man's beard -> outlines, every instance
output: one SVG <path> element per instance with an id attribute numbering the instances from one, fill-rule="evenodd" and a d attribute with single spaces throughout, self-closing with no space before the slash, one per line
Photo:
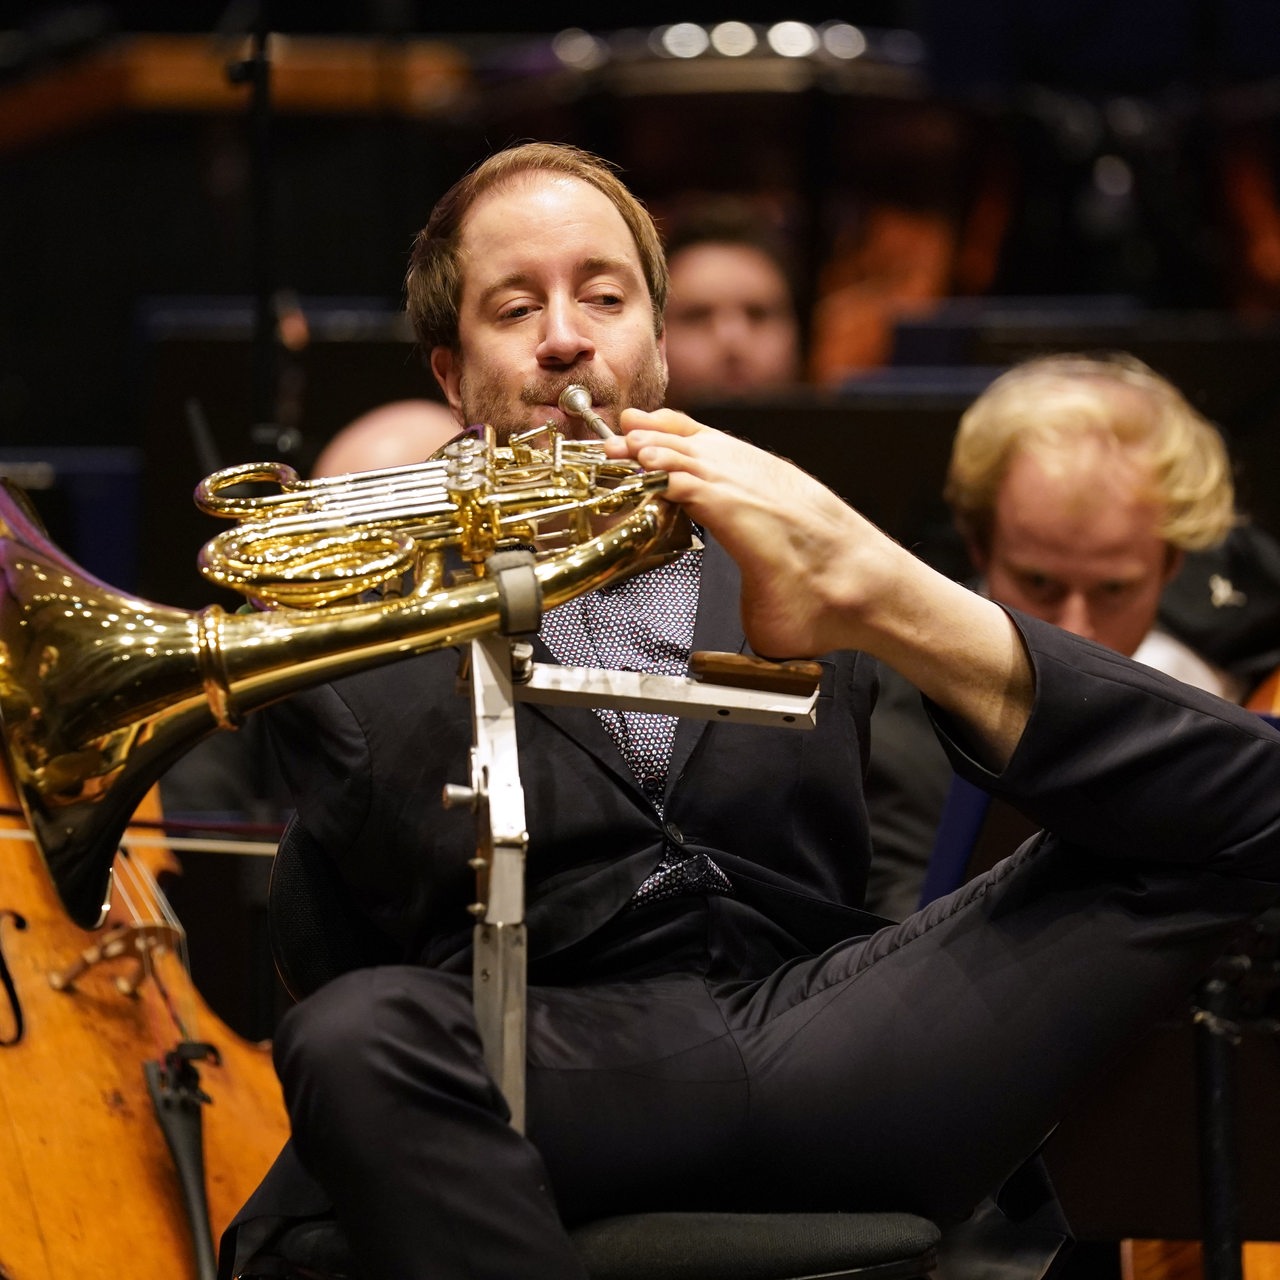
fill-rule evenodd
<path id="1" fill-rule="evenodd" d="M 567 386 L 580 385 L 590 394 L 594 408 L 615 426 L 620 410 L 629 406 L 651 411 L 662 406 L 666 385 L 666 373 L 659 355 L 656 351 L 651 359 L 637 374 L 631 383 L 629 396 L 625 404 L 619 386 L 589 371 L 550 376 L 526 384 L 521 388 L 515 403 L 502 387 L 487 382 L 476 388 L 465 373 L 458 386 L 466 422 L 470 425 L 486 423 L 494 428 L 500 443 L 505 442 L 512 434 L 536 425 L 520 414 L 521 407 L 557 404 L 561 394 Z M 584 428 L 580 434 L 585 438 L 594 438 L 594 434 Z"/>

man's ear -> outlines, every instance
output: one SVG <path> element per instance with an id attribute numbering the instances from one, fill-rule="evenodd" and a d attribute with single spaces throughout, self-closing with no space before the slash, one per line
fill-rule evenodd
<path id="1" fill-rule="evenodd" d="M 664 375 L 669 377 L 669 369 L 667 357 L 665 324 L 657 336 L 657 344 Z"/>
<path id="2" fill-rule="evenodd" d="M 962 534 L 965 547 L 970 561 L 977 573 L 985 576 L 988 570 L 990 561 L 989 548 L 981 541 L 971 533 L 966 532 Z"/>
<path id="3" fill-rule="evenodd" d="M 1165 585 L 1169 584 L 1180 572 L 1185 562 L 1185 551 L 1170 544 L 1167 548 L 1166 565 L 1163 580 Z"/>
<path id="4" fill-rule="evenodd" d="M 460 393 L 461 363 L 459 353 L 446 346 L 437 346 L 432 349 L 430 359 L 430 367 L 450 406 L 461 422 L 463 418 Z"/>

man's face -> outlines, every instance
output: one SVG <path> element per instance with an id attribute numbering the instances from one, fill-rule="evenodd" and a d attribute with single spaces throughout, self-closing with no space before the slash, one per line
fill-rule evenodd
<path id="1" fill-rule="evenodd" d="M 575 438 L 594 438 L 585 424 L 557 408 L 558 395 L 571 383 L 588 389 L 595 409 L 615 430 L 621 408 L 659 408 L 667 379 L 662 340 L 655 337 L 651 302 L 636 246 L 622 217 L 605 195 L 585 182 L 562 175 L 536 171 L 483 195 L 469 211 L 462 230 L 463 281 L 459 311 L 459 351 L 435 348 L 431 365 L 451 404 L 467 423 L 489 422 L 502 440 L 514 432 L 554 422 Z"/>
<path id="2" fill-rule="evenodd" d="M 786 279 L 765 253 L 746 244 L 698 243 L 681 250 L 670 259 L 671 289 L 665 317 L 670 380 L 668 399 L 679 408 L 692 399 L 725 393 L 732 394 L 787 385 L 797 380 L 799 362 L 799 334 Z"/>
<path id="3" fill-rule="evenodd" d="M 1147 474 L 1141 463 L 1085 442 L 1074 455 L 1045 462 L 1028 453 L 1016 455 L 998 493 L 988 552 L 970 547 L 977 567 L 985 574 L 988 593 L 992 598 L 1131 656 L 1154 623 L 1161 591 L 1180 566 L 1182 556 L 1155 532 L 1160 508 L 1143 494 Z"/>

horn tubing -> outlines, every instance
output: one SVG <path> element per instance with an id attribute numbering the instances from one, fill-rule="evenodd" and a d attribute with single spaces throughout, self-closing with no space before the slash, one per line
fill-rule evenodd
<path id="1" fill-rule="evenodd" d="M 273 702 L 320 683 L 410 656 L 462 643 L 501 627 L 497 583 L 484 578 L 428 593 L 341 607 L 228 614 L 215 605 L 193 613 L 130 597 L 94 579 L 49 542 L 7 485 L 0 493 L 0 719 L 5 759 L 34 836 L 64 907 L 77 924 L 92 929 L 101 919 L 118 841 L 145 792 L 172 763 L 204 737 Z M 668 558 L 690 544 L 687 519 L 663 499 L 650 499 L 603 534 L 537 561 L 535 569 L 546 609 Z"/>

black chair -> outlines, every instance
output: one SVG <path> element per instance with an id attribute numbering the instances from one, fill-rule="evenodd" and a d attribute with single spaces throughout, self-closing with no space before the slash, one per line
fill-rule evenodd
<path id="1" fill-rule="evenodd" d="M 749 1213 L 657 1212 L 613 1217 L 575 1227 L 570 1234 L 592 1280 L 854 1280 L 919 1280 L 934 1271 L 940 1232 L 932 1221 L 906 1213 Z M 288 824 L 273 864 L 268 905 L 272 949 L 282 983 L 299 1000 L 339 973 L 393 959 L 389 942 L 353 913 L 339 890 L 324 855 L 295 819 Z M 329 1220 L 298 1223 L 240 1273 L 240 1280 L 380 1280 L 362 1275 L 339 1228 Z"/>
<path id="2" fill-rule="evenodd" d="M 909 1214 L 886 1213 L 750 1214 L 678 1212 L 618 1216 L 583 1225 L 569 1234 L 592 1280 L 922 1280 L 934 1269 L 939 1232 L 932 1222 Z M 241 1272 L 241 1280 L 380 1280 L 360 1272 L 338 1227 L 328 1220 L 300 1224 L 283 1235 L 272 1256 L 256 1260 L 252 1269 Z"/>

